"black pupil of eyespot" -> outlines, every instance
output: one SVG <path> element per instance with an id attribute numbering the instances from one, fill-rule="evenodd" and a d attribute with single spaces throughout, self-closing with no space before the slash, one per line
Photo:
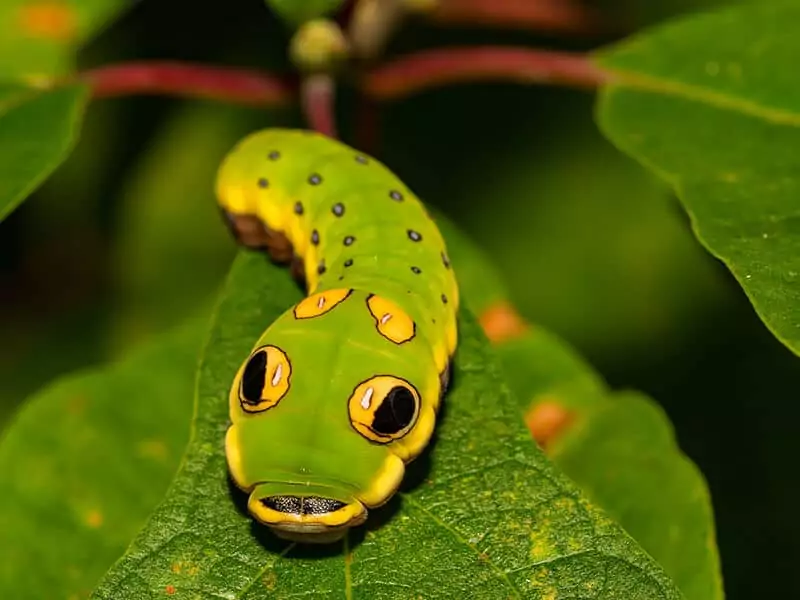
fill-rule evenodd
<path id="1" fill-rule="evenodd" d="M 372 428 L 377 434 L 390 435 L 395 434 L 407 427 L 411 422 L 414 416 L 416 408 L 416 399 L 410 390 L 402 386 L 396 386 L 390 390 L 374 414 Z"/>
<path id="2" fill-rule="evenodd" d="M 241 388 L 241 394 L 245 401 L 250 404 L 258 404 L 261 400 L 261 396 L 264 385 L 266 375 L 267 359 L 267 353 L 262 350 L 253 355 L 249 360 L 244 370 Z"/>

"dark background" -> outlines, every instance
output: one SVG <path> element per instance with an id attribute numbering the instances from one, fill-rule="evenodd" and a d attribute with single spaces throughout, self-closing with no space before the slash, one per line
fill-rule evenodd
<path id="1" fill-rule="evenodd" d="M 795 461 L 800 445 L 795 435 L 800 361 L 769 335 L 731 275 L 693 239 L 687 219 L 669 190 L 608 144 L 593 125 L 591 94 L 559 89 L 505 85 L 460 85 L 377 106 L 377 154 L 429 203 L 442 209 L 488 251 L 506 278 L 514 302 L 529 320 L 554 330 L 581 351 L 615 388 L 639 388 L 659 400 L 671 417 L 681 446 L 706 474 L 713 498 L 727 594 L 730 599 L 792 597 L 800 591 L 794 571 L 800 527 L 793 510 L 798 490 Z M 296 109 L 254 110 L 204 102 L 132 97 L 92 104 L 77 151 L 66 165 L 0 227 L 0 378 L 0 428 L 24 399 L 60 374 L 102 363 L 207 305 L 224 275 L 235 248 L 219 222 L 212 194 L 215 165 L 236 139 L 252 129 L 272 125 L 303 126 Z M 166 58 L 251 66 L 289 73 L 284 51 L 289 36 L 258 0 L 214 3 L 143 1 L 80 54 L 83 68 L 120 60 Z M 423 48 L 469 43 L 521 44 L 576 50 L 593 48 L 611 40 L 468 28 L 436 29 L 412 22 L 399 32 L 389 48 L 389 56 Z M 605 3 L 605 13 L 634 29 L 713 3 L 699 0 L 631 0 Z M 351 89 L 343 88 L 338 109 L 346 142 L 364 120 L 364 106 Z"/>

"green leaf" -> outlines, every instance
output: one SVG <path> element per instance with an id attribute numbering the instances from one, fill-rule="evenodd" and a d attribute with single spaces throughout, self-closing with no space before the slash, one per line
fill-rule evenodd
<path id="1" fill-rule="evenodd" d="M 497 351 L 510 385 L 521 401 L 520 409 L 529 414 L 544 403 L 557 406 L 570 414 L 571 422 L 547 446 L 548 456 L 599 506 L 620 523 L 665 570 L 688 600 L 711 600 L 724 598 L 718 551 L 716 546 L 713 510 L 706 482 L 701 472 L 679 448 L 667 417 L 656 403 L 642 394 L 630 392 L 615 394 L 610 392 L 597 374 L 558 339 L 537 328 L 532 333 L 498 346 Z"/>
<path id="2" fill-rule="evenodd" d="M 769 329 L 795 353 L 800 353 L 800 214 L 797 199 L 800 194 L 800 80 L 795 75 L 795 63 L 800 47 L 796 24 L 800 18 L 800 5 L 796 2 L 755 3 L 682 20 L 636 37 L 598 55 L 599 64 L 617 74 L 618 80 L 603 91 L 597 116 L 604 132 L 618 147 L 673 184 L 689 215 L 699 240 L 729 267 Z"/>
<path id="3" fill-rule="evenodd" d="M 0 222 L 9 214 L 49 176 L 67 156 L 74 145 L 88 96 L 85 86 L 72 86 L 45 93 L 4 95 L 0 94 Z"/>
<path id="4" fill-rule="evenodd" d="M 269 7 L 285 21 L 292 26 L 296 27 L 309 20 L 326 16 L 336 11 L 344 4 L 344 0 L 266 0 Z"/>
<path id="5" fill-rule="evenodd" d="M 611 395 L 605 404 L 583 413 L 583 418 L 558 441 L 549 453 L 554 462 L 579 484 L 591 500 L 608 511 L 664 568 L 681 590 L 687 600 L 719 600 L 724 597 L 711 502 L 706 484 L 700 471 L 679 449 L 666 416 L 658 405 L 638 392 Z"/>
<path id="6" fill-rule="evenodd" d="M 5 0 L 0 7 L 0 79 L 9 79 L 34 81 L 54 75 L 64 74 L 72 69 L 76 49 L 132 3 L 119 0 Z"/>
<path id="7" fill-rule="evenodd" d="M 0 443 L 0 572 L 0 597 L 18 600 L 49 598 L 85 598 L 108 567 L 118 558 L 160 500 L 172 477 L 188 438 L 195 367 L 204 329 L 193 323 L 147 347 L 141 349 L 114 365 L 65 378 L 38 393 L 22 408 Z"/>
<path id="8" fill-rule="evenodd" d="M 528 333 L 497 345 L 495 351 L 502 365 L 505 378 L 519 402 L 519 414 L 532 415 L 535 409 L 545 404 L 560 408 L 571 420 L 547 447 L 548 456 L 598 505 L 620 523 L 665 570 L 688 600 L 714 600 L 723 598 L 719 559 L 715 541 L 714 518 L 707 485 L 700 471 L 679 449 L 667 417 L 656 403 L 639 393 L 612 394 L 598 373 L 559 339 L 537 326 Z M 472 310 L 479 314 L 492 304 L 507 300 L 503 284 L 494 267 L 472 241 L 438 213 L 436 220 L 445 237 L 463 296 Z"/>
<path id="9" fill-rule="evenodd" d="M 622 530 L 582 496 L 531 443 L 511 397 L 498 377 L 498 368 L 474 320 L 465 313 L 455 368 L 455 382 L 433 451 L 416 462 L 404 489 L 384 510 L 374 512 L 368 526 L 350 534 L 343 546 L 310 549 L 280 542 L 252 522 L 237 505 L 243 498 L 229 485 L 222 442 L 227 424 L 227 396 L 232 376 L 261 330 L 301 296 L 289 277 L 256 254 L 244 253 L 236 260 L 214 322 L 198 380 L 196 417 L 186 459 L 166 498 L 124 556 L 100 584 L 93 597 L 110 599 L 162 597 L 167 592 L 177 599 L 202 597 L 269 598 L 305 595 L 312 598 L 448 598 L 459 597 L 528 598 L 587 595 L 595 597 L 637 599 L 680 598 L 680 594 L 655 563 Z"/>

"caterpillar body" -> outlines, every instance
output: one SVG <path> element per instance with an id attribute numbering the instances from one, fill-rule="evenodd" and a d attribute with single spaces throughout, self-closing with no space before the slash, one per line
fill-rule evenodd
<path id="1" fill-rule="evenodd" d="M 294 275 L 305 281 L 307 296 L 267 327 L 234 377 L 229 398 L 231 424 L 226 435 L 226 455 L 230 473 L 237 486 L 249 494 L 248 511 L 282 538 L 311 542 L 333 542 L 366 520 L 368 509 L 382 505 L 395 493 L 403 478 L 406 464 L 418 456 L 430 440 L 441 400 L 447 388 L 450 362 L 457 345 L 458 287 L 441 234 L 417 197 L 383 164 L 339 142 L 306 130 L 267 129 L 247 136 L 224 158 L 217 177 L 217 197 L 232 233 L 246 247 L 266 250 L 276 262 L 291 262 Z"/>

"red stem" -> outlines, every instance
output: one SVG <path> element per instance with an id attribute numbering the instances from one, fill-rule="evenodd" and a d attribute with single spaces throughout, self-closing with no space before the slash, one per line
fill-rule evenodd
<path id="1" fill-rule="evenodd" d="M 92 86 L 94 97 L 103 98 L 138 94 L 175 96 L 211 99 L 248 105 L 269 106 L 287 104 L 296 96 L 291 86 L 281 79 L 268 73 L 227 67 L 216 67 L 207 65 L 165 61 L 123 63 L 106 66 L 85 72 L 80 77 Z"/>
<path id="2" fill-rule="evenodd" d="M 362 78 L 362 89 L 368 94 L 379 99 L 393 99 L 409 95 L 424 89 L 457 82 L 492 81 L 509 81 L 521 83 L 558 84 L 575 87 L 593 89 L 609 81 L 611 76 L 591 63 L 587 55 L 552 51 L 533 50 L 522 48 L 485 46 L 481 47 L 442 49 L 420 52 L 374 68 Z"/>
<path id="3" fill-rule="evenodd" d="M 306 77 L 301 84 L 301 101 L 304 113 L 311 128 L 331 138 L 337 138 L 337 131 L 335 119 L 335 83 L 332 77 L 326 74 L 317 74 Z"/>
<path id="4" fill-rule="evenodd" d="M 552 31 L 582 33 L 595 33 L 604 30 L 602 20 L 596 12 L 582 5 L 576 0 L 440 0 L 440 5 L 433 13 L 433 19 L 447 23 L 462 23 L 486 26 L 502 26 Z"/>

